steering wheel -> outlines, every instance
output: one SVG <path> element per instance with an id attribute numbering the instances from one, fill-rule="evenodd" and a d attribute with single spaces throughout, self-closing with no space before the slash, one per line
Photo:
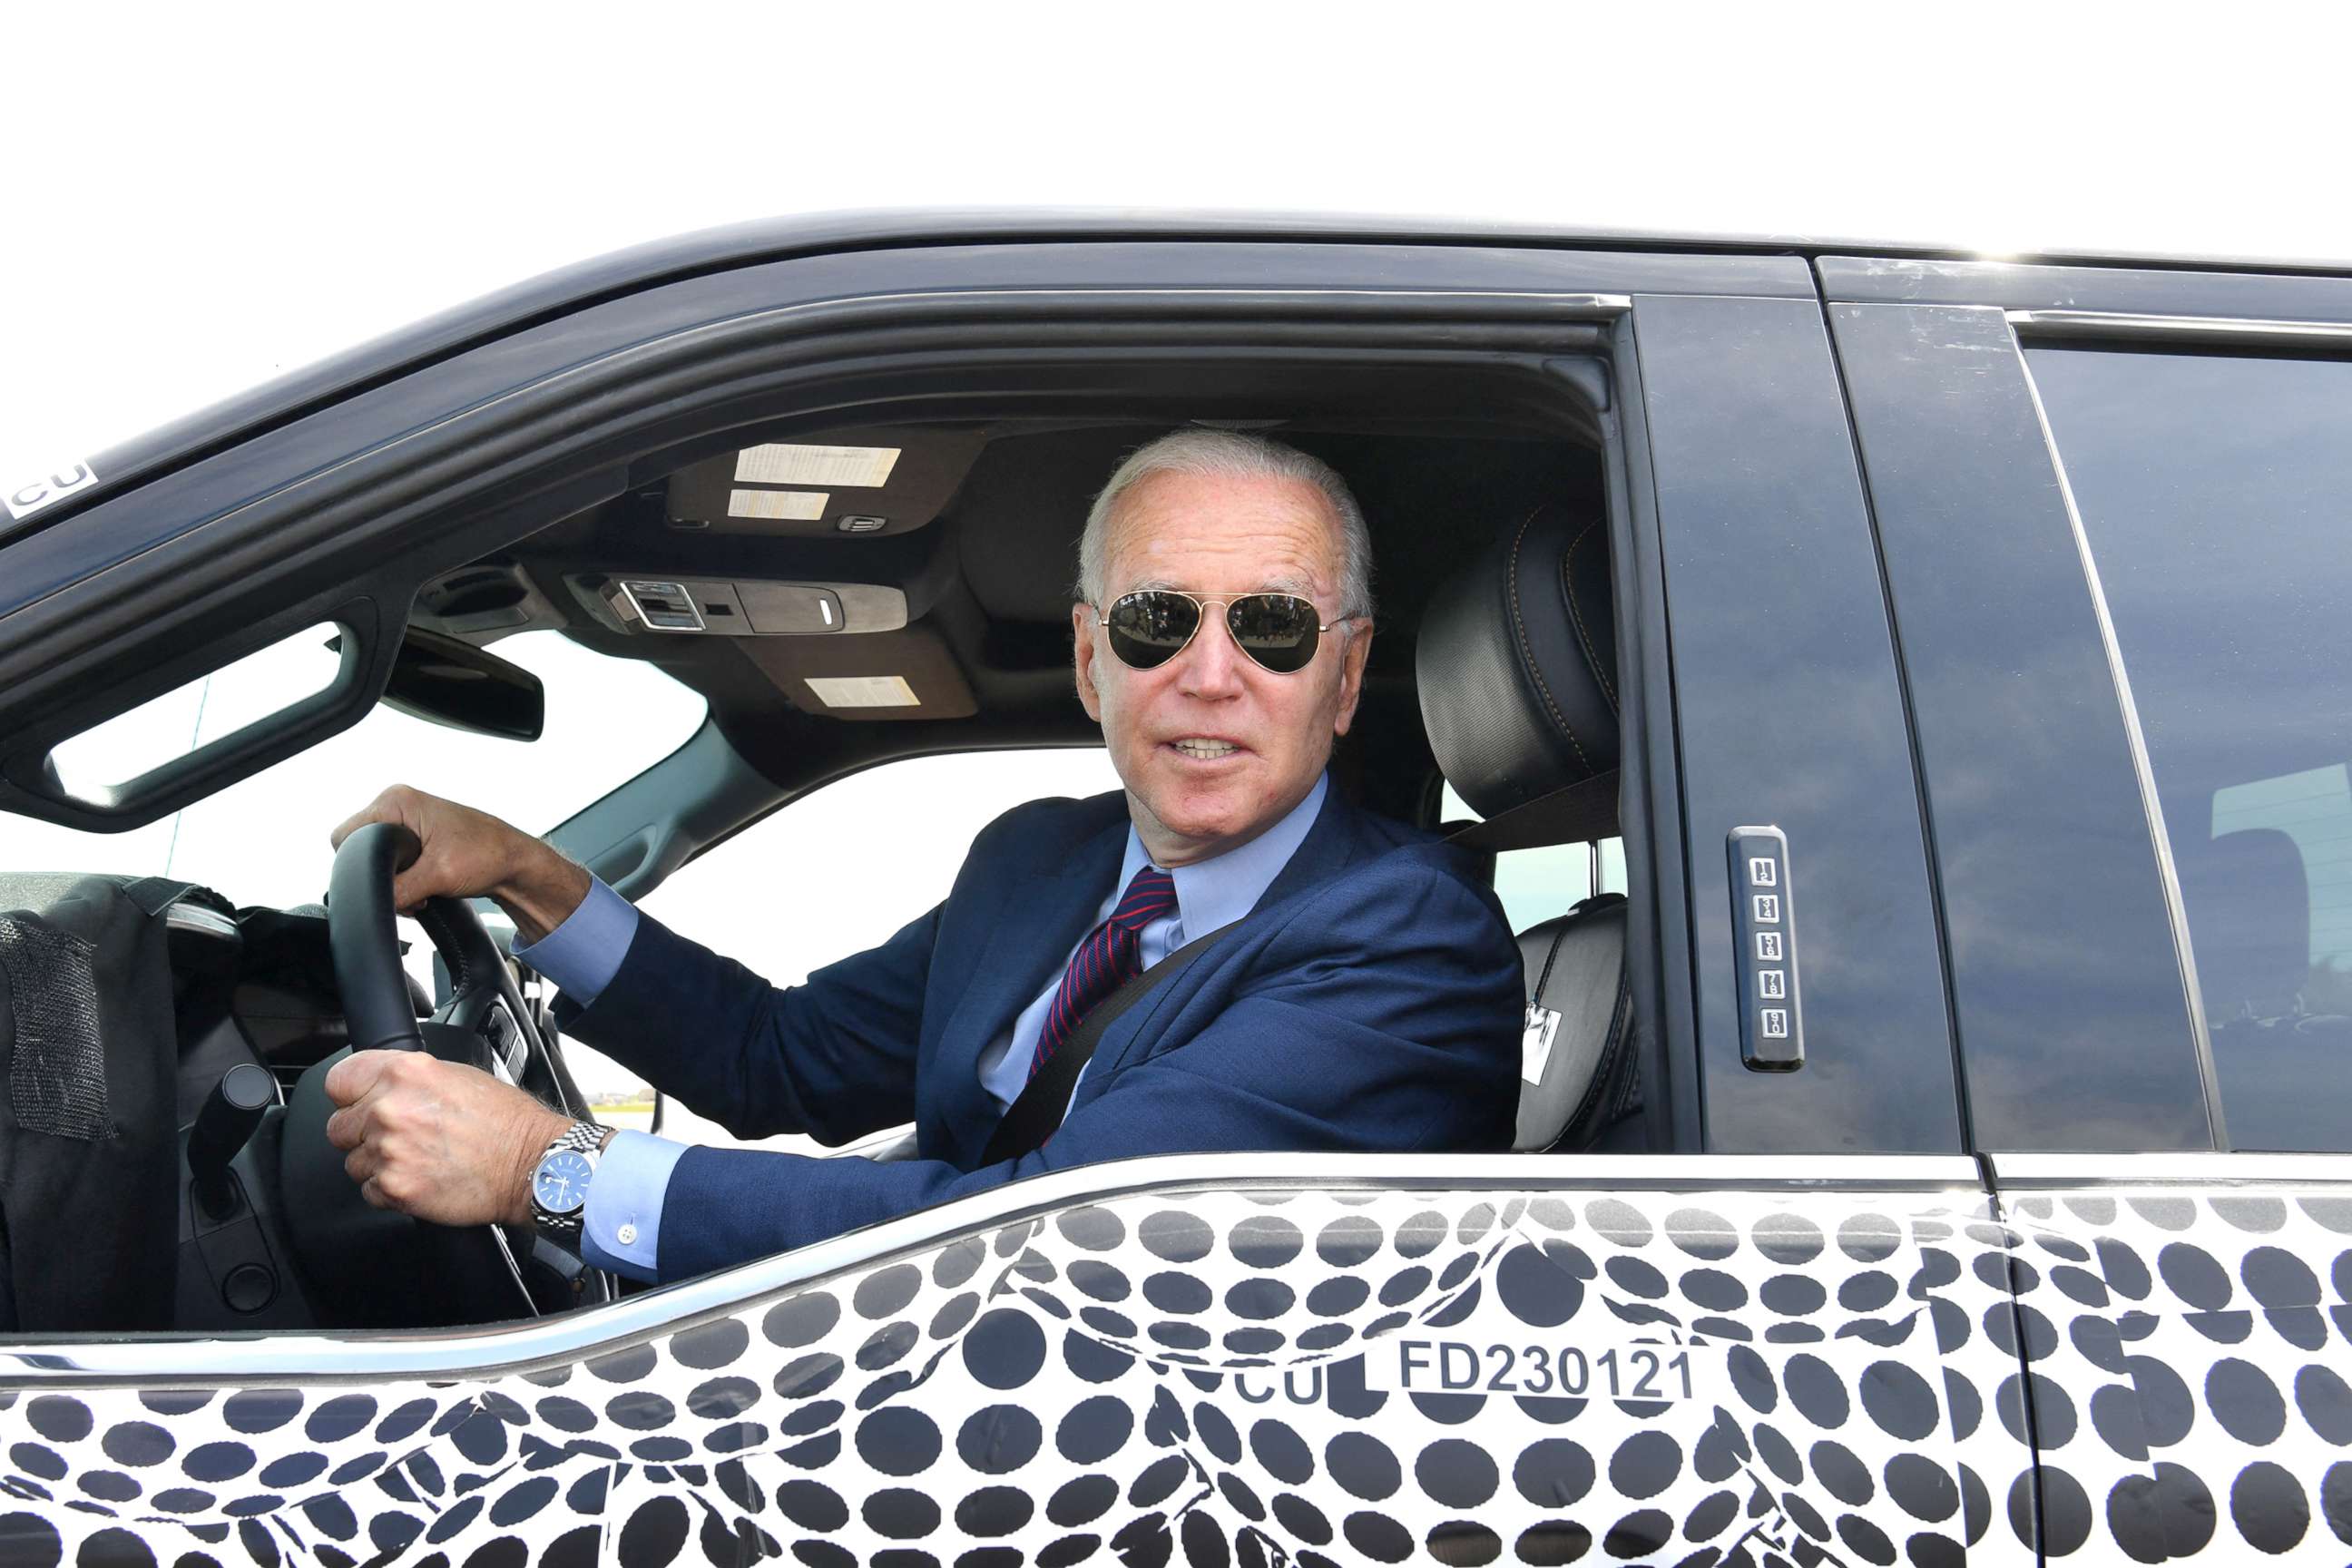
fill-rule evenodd
<path id="1" fill-rule="evenodd" d="M 340 1321 L 372 1326 L 439 1326 L 533 1316 L 541 1310 L 519 1262 L 517 1244 L 499 1225 L 450 1228 L 369 1206 L 344 1168 L 344 1154 L 327 1140 L 324 1122 L 334 1108 L 322 1085 L 330 1068 L 355 1050 L 418 1050 L 488 1071 L 512 1085 L 530 1077 L 562 1089 L 550 1052 L 506 961 L 467 900 L 430 899 L 416 917 L 448 968 L 451 998 L 428 1022 L 416 1019 L 400 952 L 392 891 L 394 878 L 422 853 L 415 833 L 393 824 L 371 824 L 348 836 L 336 855 L 329 886 L 329 942 L 352 1046 L 306 1070 L 289 1100 L 281 1168 L 288 1225 L 314 1289 Z M 587 1268 L 580 1299 L 601 1301 L 613 1292 L 608 1276 Z"/>

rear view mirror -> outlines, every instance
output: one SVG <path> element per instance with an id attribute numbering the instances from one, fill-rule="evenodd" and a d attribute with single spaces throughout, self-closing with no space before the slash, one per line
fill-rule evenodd
<path id="1" fill-rule="evenodd" d="M 489 652 L 457 638 L 408 626 L 381 702 L 407 715 L 461 730 L 522 742 L 537 741 L 542 733 L 545 702 L 543 687 L 539 676 Z"/>

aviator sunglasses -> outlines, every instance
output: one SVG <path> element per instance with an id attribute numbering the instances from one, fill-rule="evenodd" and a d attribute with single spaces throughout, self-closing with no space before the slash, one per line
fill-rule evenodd
<path id="1" fill-rule="evenodd" d="M 1314 603 L 1298 595 L 1272 592 L 1244 595 L 1227 600 L 1205 599 L 1177 590 L 1154 589 L 1129 593 L 1099 612 L 1113 654 L 1131 668 L 1150 669 L 1164 664 L 1184 650 L 1198 632 L 1208 605 L 1223 603 L 1225 624 L 1237 647 L 1261 668 L 1286 675 L 1304 668 L 1314 658 L 1319 635 L 1358 616 L 1343 616 L 1321 624 Z"/>

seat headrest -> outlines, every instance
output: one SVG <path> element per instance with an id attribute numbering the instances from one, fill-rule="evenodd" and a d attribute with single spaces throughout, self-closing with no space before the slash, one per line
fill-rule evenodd
<path id="1" fill-rule="evenodd" d="M 1416 651 L 1419 696 L 1432 750 L 1443 772 L 1466 803 L 1488 818 L 1617 768 L 1619 754 L 1616 648 L 1606 519 L 1549 503 L 1516 524 L 1435 592 L 1423 617 Z"/>

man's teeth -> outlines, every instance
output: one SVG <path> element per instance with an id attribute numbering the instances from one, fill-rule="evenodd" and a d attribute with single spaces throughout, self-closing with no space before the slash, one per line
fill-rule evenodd
<path id="1" fill-rule="evenodd" d="M 1225 756 L 1237 749 L 1234 743 L 1226 742 L 1198 740 L 1182 740 L 1174 742 L 1175 747 L 1188 756 L 1204 760 Z"/>

